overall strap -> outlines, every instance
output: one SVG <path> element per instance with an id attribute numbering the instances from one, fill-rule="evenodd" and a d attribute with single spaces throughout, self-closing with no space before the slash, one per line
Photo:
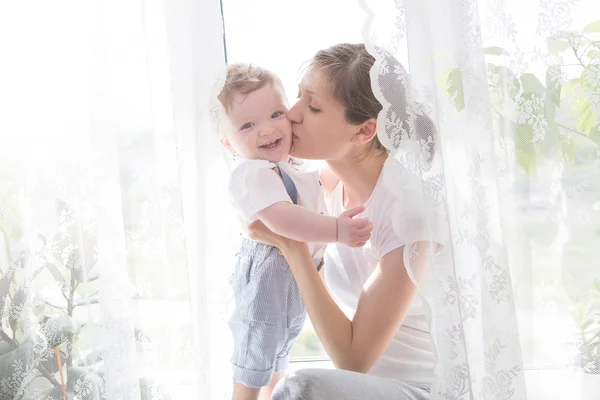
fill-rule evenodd
<path id="1" fill-rule="evenodd" d="M 297 201 L 297 191 L 296 187 L 294 183 L 288 174 L 282 169 L 278 167 L 277 167 L 280 173 L 286 190 L 291 199 L 294 204 L 298 204 Z"/>

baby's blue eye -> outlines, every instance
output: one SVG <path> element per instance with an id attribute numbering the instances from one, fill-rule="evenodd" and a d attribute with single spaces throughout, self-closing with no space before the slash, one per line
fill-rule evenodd
<path id="1" fill-rule="evenodd" d="M 283 114 L 283 113 L 278 111 L 274 113 L 273 113 L 271 117 L 272 118 L 274 119 Z"/>
<path id="2" fill-rule="evenodd" d="M 253 125 L 253 124 L 249 122 L 243 125 L 242 126 L 240 129 L 242 130 L 251 128 Z"/>

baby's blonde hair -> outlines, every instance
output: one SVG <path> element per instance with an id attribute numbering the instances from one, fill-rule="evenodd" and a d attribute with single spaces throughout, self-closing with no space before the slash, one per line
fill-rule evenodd
<path id="1" fill-rule="evenodd" d="M 240 94 L 247 95 L 263 87 L 268 84 L 283 88 L 281 81 L 275 74 L 261 67 L 251 64 L 236 63 L 227 66 L 225 82 L 221 91 L 217 97 L 220 102 L 227 113 L 230 111 L 234 94 Z"/>

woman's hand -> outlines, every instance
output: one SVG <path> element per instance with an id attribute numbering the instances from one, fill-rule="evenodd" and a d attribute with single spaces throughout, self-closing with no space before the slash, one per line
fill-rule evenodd
<path id="1" fill-rule="evenodd" d="M 261 221 L 257 220 L 248 225 L 243 220 L 240 216 L 238 219 L 243 230 L 250 239 L 261 242 L 265 244 L 277 247 L 281 250 L 292 244 L 293 240 L 282 236 L 275 233 L 271 230 Z"/>

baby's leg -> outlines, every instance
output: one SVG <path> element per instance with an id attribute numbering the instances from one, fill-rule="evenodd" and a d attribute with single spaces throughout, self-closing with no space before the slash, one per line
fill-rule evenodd
<path id="1" fill-rule="evenodd" d="M 272 391 L 276 385 L 281 379 L 285 377 L 285 373 L 274 373 L 270 382 L 267 386 L 261 388 L 260 393 L 258 400 L 271 400 Z"/>
<path id="2" fill-rule="evenodd" d="M 229 323 L 234 338 L 234 352 L 232 356 L 234 389 L 233 400 L 256 400 L 262 387 L 265 393 L 261 397 L 269 395 L 277 381 L 273 381 L 273 373 L 282 372 L 276 369 L 277 358 L 285 342 L 287 321 L 286 315 L 288 287 L 293 280 L 293 276 L 283 257 L 278 253 L 277 249 L 257 243 L 244 242 L 245 246 L 237 257 L 236 273 L 232 282 L 236 299 L 236 307 Z"/>
<path id="3" fill-rule="evenodd" d="M 248 387 L 240 383 L 234 382 L 232 400 L 257 400 L 260 392 L 262 392 L 261 388 Z M 271 391 L 272 393 L 272 388 Z M 269 399 L 270 400 L 270 396 Z"/>
<path id="4" fill-rule="evenodd" d="M 272 391 L 276 385 L 281 379 L 285 377 L 285 373 L 274 373 L 271 380 L 268 385 L 261 388 L 248 387 L 240 383 L 234 382 L 232 400 L 271 400 Z"/>

